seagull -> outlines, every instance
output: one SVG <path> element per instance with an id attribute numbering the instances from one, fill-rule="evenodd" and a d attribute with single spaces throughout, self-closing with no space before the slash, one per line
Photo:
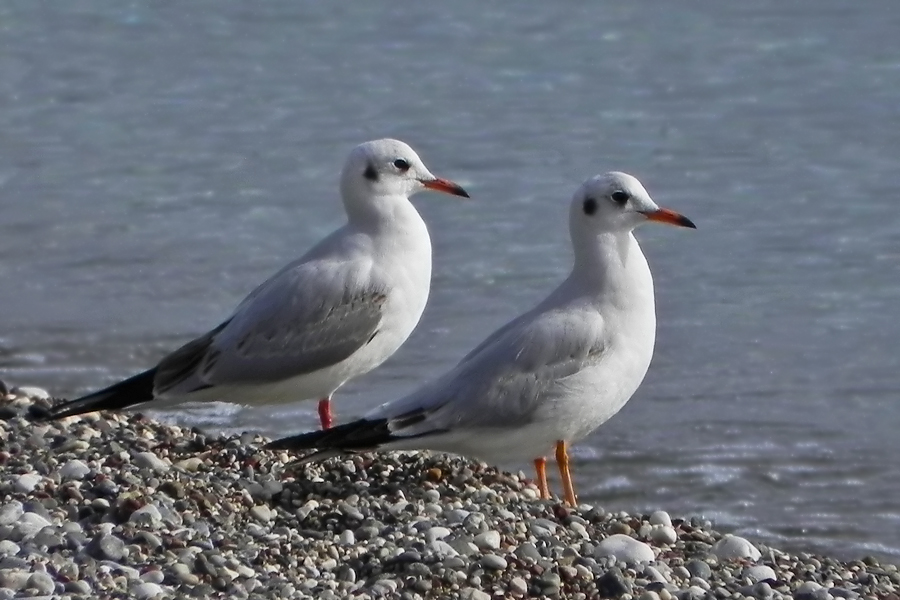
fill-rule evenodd
<path id="1" fill-rule="evenodd" d="M 157 408 L 185 402 L 223 401 L 249 405 L 319 399 L 318 412 L 323 429 L 332 426 L 331 397 L 344 383 L 379 366 L 399 348 L 415 328 L 425 308 L 430 288 L 432 251 L 428 228 L 408 197 L 426 189 L 469 198 L 465 190 L 455 183 L 434 176 L 408 144 L 390 138 L 363 143 L 351 151 L 341 174 L 340 190 L 348 222 L 252 291 L 222 324 L 164 357 L 157 366 L 92 394 L 54 406 L 46 417 L 56 419 L 99 410 L 118 410 L 132 407 Z"/>
<path id="2" fill-rule="evenodd" d="M 636 177 L 616 171 L 588 179 L 576 192 L 570 206 L 569 223 L 575 263 L 569 276 L 539 304 L 495 331 L 448 372 L 402 398 L 379 406 L 361 419 L 324 431 L 301 434 L 271 442 L 267 447 L 278 450 L 318 450 L 297 463 L 353 452 L 369 450 L 431 450 L 475 457 L 493 463 L 533 460 L 541 498 L 550 499 L 545 460 L 554 449 L 567 504 L 577 505 L 569 464 L 568 448 L 617 413 L 636 391 L 649 368 L 655 343 L 656 320 L 653 284 L 649 266 L 632 231 L 648 220 L 695 229 L 690 219 L 656 205 Z"/>

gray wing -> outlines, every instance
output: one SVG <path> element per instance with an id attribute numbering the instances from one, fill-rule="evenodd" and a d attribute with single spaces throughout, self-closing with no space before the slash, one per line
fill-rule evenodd
<path id="1" fill-rule="evenodd" d="M 391 430 L 398 435 L 420 435 L 429 431 L 448 430 L 460 427 L 493 427 L 520 426 L 536 420 L 539 414 L 557 400 L 566 387 L 568 378 L 599 361 L 605 350 L 601 335 L 603 324 L 599 312 L 582 319 L 561 310 L 524 315 L 498 330 L 448 373 L 404 398 L 376 409 L 370 416 L 386 418 L 392 423 Z M 422 418 L 411 419 L 414 414 Z"/>
<path id="2" fill-rule="evenodd" d="M 284 269 L 251 293 L 228 321 L 208 334 L 188 344 L 170 355 L 159 364 L 154 388 L 158 394 L 185 393 L 217 385 L 277 381 L 313 372 L 343 361 L 372 340 L 379 331 L 387 298 L 384 288 L 372 282 L 370 268 L 352 267 L 332 261 L 314 261 L 294 265 Z"/>

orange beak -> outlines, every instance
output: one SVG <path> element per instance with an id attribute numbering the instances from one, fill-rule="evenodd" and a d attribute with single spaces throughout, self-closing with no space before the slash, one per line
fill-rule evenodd
<path id="1" fill-rule="evenodd" d="M 677 226 L 696 229 L 696 225 L 686 217 L 674 211 L 668 209 L 660 208 L 654 211 L 644 212 L 645 216 L 650 220 Z"/>
<path id="2" fill-rule="evenodd" d="M 422 180 L 422 184 L 429 189 L 467 198 L 471 196 L 459 185 L 449 180 L 438 178 L 431 180 Z"/>

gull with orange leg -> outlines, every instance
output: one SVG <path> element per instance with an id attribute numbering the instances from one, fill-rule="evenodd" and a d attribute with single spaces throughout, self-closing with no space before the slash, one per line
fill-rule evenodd
<path id="1" fill-rule="evenodd" d="M 248 405 L 287 403 L 302 400 L 319 400 L 318 411 L 322 428 L 332 426 L 331 395 L 346 382 L 379 366 L 401 346 L 416 326 L 428 300 L 431 279 L 432 249 L 427 227 L 408 197 L 427 189 L 468 197 L 459 184 L 433 176 L 410 146 L 397 140 L 385 139 L 364 143 L 351 151 L 340 177 L 340 190 L 348 222 L 255 289 L 222 324 L 168 355 L 155 367 L 90 395 L 52 407 L 47 418 L 61 418 L 99 410 L 119 410 L 132 407 L 151 409 L 185 402 L 222 401 Z"/>
<path id="2" fill-rule="evenodd" d="M 569 447 L 617 413 L 636 391 L 648 370 L 654 350 L 656 323 L 654 289 L 650 268 L 632 231 L 642 223 L 657 222 L 692 228 L 694 224 L 682 215 L 657 206 L 637 179 L 625 173 L 614 172 L 588 179 L 576 192 L 569 208 L 569 223 L 575 263 L 569 276 L 539 304 L 494 332 L 451 370 L 403 398 L 379 406 L 363 418 L 325 431 L 302 434 L 269 443 L 269 449 L 317 450 L 300 461 L 365 450 L 434 450 L 476 457 L 492 463 L 533 460 L 541 497 L 550 498 L 545 458 L 553 452 L 560 471 L 565 501 L 574 507 L 577 501 L 569 463 Z"/>

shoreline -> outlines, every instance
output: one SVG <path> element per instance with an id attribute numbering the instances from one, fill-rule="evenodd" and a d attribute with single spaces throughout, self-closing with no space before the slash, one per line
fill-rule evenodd
<path id="1" fill-rule="evenodd" d="M 492 597 L 638 598 L 645 600 L 732 598 L 827 600 L 834 598 L 898 598 L 900 575 L 897 566 L 870 558 L 848 561 L 804 553 L 793 554 L 713 530 L 707 521 L 674 519 L 661 510 L 647 515 L 614 514 L 586 504 L 571 510 L 554 501 L 539 501 L 533 483 L 467 459 L 430 453 L 365 454 L 304 465 L 295 471 L 285 470 L 292 455 L 259 449 L 268 440 L 256 435 L 207 435 L 197 429 L 165 424 L 142 416 L 98 413 L 46 423 L 28 421 L 28 410 L 51 402 L 40 389 L 20 388 L 0 399 L 0 599 L 29 596 L 102 596 L 148 598 L 228 596 L 238 598 L 466 598 L 488 600 Z"/>

